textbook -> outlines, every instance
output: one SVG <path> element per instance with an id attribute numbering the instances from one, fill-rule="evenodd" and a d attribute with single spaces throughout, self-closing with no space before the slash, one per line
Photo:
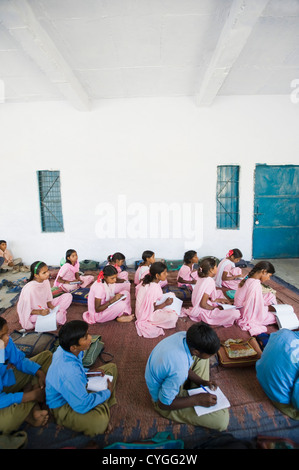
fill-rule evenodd
<path id="1" fill-rule="evenodd" d="M 230 407 L 230 403 L 226 396 L 223 393 L 219 387 L 218 386 L 216 390 L 211 390 L 210 388 L 205 386 L 204 389 L 201 387 L 193 389 L 188 389 L 188 393 L 190 396 L 195 394 L 202 393 L 210 393 L 217 396 L 217 403 L 214 405 L 209 407 L 199 406 L 195 406 L 194 408 L 197 415 L 200 416 Z"/>
<path id="2" fill-rule="evenodd" d="M 50 310 L 49 314 L 44 316 L 40 315 L 37 315 L 37 318 L 35 326 L 35 331 L 38 332 L 45 332 L 54 331 L 58 328 L 57 327 L 56 315 L 59 310 L 60 306 L 58 304 L 54 309 Z"/>
<path id="3" fill-rule="evenodd" d="M 299 321 L 297 316 L 294 311 L 292 306 L 287 304 L 275 304 L 271 306 L 275 309 L 274 315 L 275 313 L 276 317 L 277 323 L 280 329 L 284 328 L 292 330 L 299 328 Z"/>
<path id="4" fill-rule="evenodd" d="M 172 298 L 173 300 L 172 304 L 166 307 L 168 307 L 175 311 L 179 317 L 180 315 L 183 302 L 182 300 L 175 296 L 175 297 L 170 296 L 168 293 L 165 293 L 156 303 L 156 305 L 159 305 L 163 303 L 168 298 Z"/>
<path id="5" fill-rule="evenodd" d="M 90 391 L 97 392 L 102 391 L 107 389 L 107 381 L 108 379 L 111 383 L 113 379 L 113 376 L 109 375 L 102 375 L 104 376 L 99 375 L 95 375 L 93 376 L 88 377 L 87 389 Z M 91 375 L 92 373 L 87 373 L 87 375 Z M 97 374 L 98 372 L 93 373 Z"/>

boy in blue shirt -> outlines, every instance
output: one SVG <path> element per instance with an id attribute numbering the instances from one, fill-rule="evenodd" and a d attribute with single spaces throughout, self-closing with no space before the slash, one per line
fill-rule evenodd
<path id="1" fill-rule="evenodd" d="M 293 419 L 299 420 L 299 331 L 293 331 L 286 329 L 280 329 L 278 332 L 271 333 L 267 344 L 260 359 L 256 362 L 256 368 L 257 378 L 259 382 L 266 394 L 277 408 L 282 412 Z"/>
<path id="2" fill-rule="evenodd" d="M 45 402 L 45 379 L 47 371 L 52 359 L 52 353 L 49 351 L 45 351 L 29 359 L 25 357 L 25 354 L 16 347 L 8 333 L 8 326 L 6 320 L 0 316 L 0 432 L 7 434 L 18 430 L 25 420 L 30 424 L 37 427 L 45 425 L 48 420 L 48 411 L 40 408 L 40 403 Z"/>
<path id="3" fill-rule="evenodd" d="M 115 394 L 115 384 L 117 377 L 117 370 L 116 365 L 112 363 L 102 366 L 99 372 L 113 376 L 112 383 L 107 379 L 107 389 L 99 392 L 88 392 L 86 387 L 88 381 L 85 368 L 83 366 L 82 362 L 84 351 L 90 347 L 91 341 L 91 336 L 88 332 L 88 324 L 80 320 L 75 320 L 67 323 L 62 326 L 59 332 L 59 343 L 60 345 L 53 355 L 52 363 L 48 371 L 46 379 L 46 401 L 54 416 L 55 421 L 60 425 L 64 426 L 78 432 L 82 432 L 86 435 L 91 436 L 104 433 L 108 426 L 110 418 L 110 407 L 116 403 Z"/>
<path id="4" fill-rule="evenodd" d="M 145 379 L 157 412 L 166 418 L 182 423 L 205 427 L 222 431 L 227 428 L 229 420 L 229 411 L 225 409 L 199 416 L 195 413 L 194 406 L 200 406 L 209 407 L 215 405 L 217 401 L 216 395 L 209 393 L 201 393 L 189 396 L 187 389 L 203 386 L 208 386 L 212 390 L 217 388 L 215 382 L 209 380 L 209 358 L 217 352 L 220 346 L 220 341 L 214 330 L 202 321 L 191 326 L 187 332 L 179 332 L 160 341 L 149 356 L 145 372 Z"/>

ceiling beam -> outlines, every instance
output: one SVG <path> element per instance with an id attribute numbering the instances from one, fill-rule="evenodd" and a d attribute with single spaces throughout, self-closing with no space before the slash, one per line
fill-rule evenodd
<path id="1" fill-rule="evenodd" d="M 195 97 L 196 104 L 199 106 L 208 106 L 212 104 L 217 94 L 240 54 L 246 44 L 251 33 L 256 23 L 269 0 L 260 0 L 256 1 L 248 0 L 234 0 L 231 7 L 229 14 L 221 32 L 217 45 L 205 74 L 199 90 Z"/>
<path id="2" fill-rule="evenodd" d="M 1 21 L 6 28 L 23 49 L 39 67 L 53 84 L 57 86 L 63 96 L 77 109 L 81 111 L 88 111 L 90 108 L 90 101 L 88 95 L 68 64 L 57 48 L 55 44 L 41 25 L 30 5 L 27 0 L 10 0 L 9 7 L 14 8 L 18 15 L 7 15 L 7 20 L 5 20 L 5 15 L 3 15 Z"/>

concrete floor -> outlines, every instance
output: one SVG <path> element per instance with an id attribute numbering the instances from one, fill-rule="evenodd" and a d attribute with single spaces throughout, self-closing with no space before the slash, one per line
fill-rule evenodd
<path id="1" fill-rule="evenodd" d="M 9 287 L 5 285 L 0 288 L 0 311 L 1 313 L 1 309 L 6 309 L 12 306 L 11 301 L 17 294 L 18 296 L 18 292 L 10 293 L 8 293 Z M 0 286 L 2 285 L 1 284 L 4 279 L 11 282 L 15 282 L 19 280 L 24 278 L 28 279 L 30 275 L 30 273 L 24 272 L 20 272 L 13 274 L 9 271 L 4 273 L 0 273 Z"/>
<path id="2" fill-rule="evenodd" d="M 275 275 L 293 286 L 299 289 L 299 258 L 290 258 L 288 259 L 267 259 L 267 261 L 271 262 L 275 269 Z M 259 259 L 250 261 L 255 264 L 259 261 L 263 261 Z"/>

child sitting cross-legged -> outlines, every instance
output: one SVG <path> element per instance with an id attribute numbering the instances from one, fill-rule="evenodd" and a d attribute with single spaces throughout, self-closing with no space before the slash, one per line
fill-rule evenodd
<path id="1" fill-rule="evenodd" d="M 115 394 L 115 385 L 117 377 L 117 366 L 113 363 L 105 364 L 96 372 L 113 376 L 113 381 L 107 380 L 107 389 L 97 392 L 89 392 L 86 387 L 88 380 L 82 361 L 85 350 L 89 349 L 91 342 L 91 336 L 88 332 L 88 324 L 81 320 L 73 320 L 62 326 L 59 332 L 59 346 L 53 355 L 53 359 L 46 378 L 46 402 L 53 414 L 57 424 L 89 436 L 93 436 L 104 433 L 108 426 L 110 418 L 110 407 L 116 403 Z"/>

